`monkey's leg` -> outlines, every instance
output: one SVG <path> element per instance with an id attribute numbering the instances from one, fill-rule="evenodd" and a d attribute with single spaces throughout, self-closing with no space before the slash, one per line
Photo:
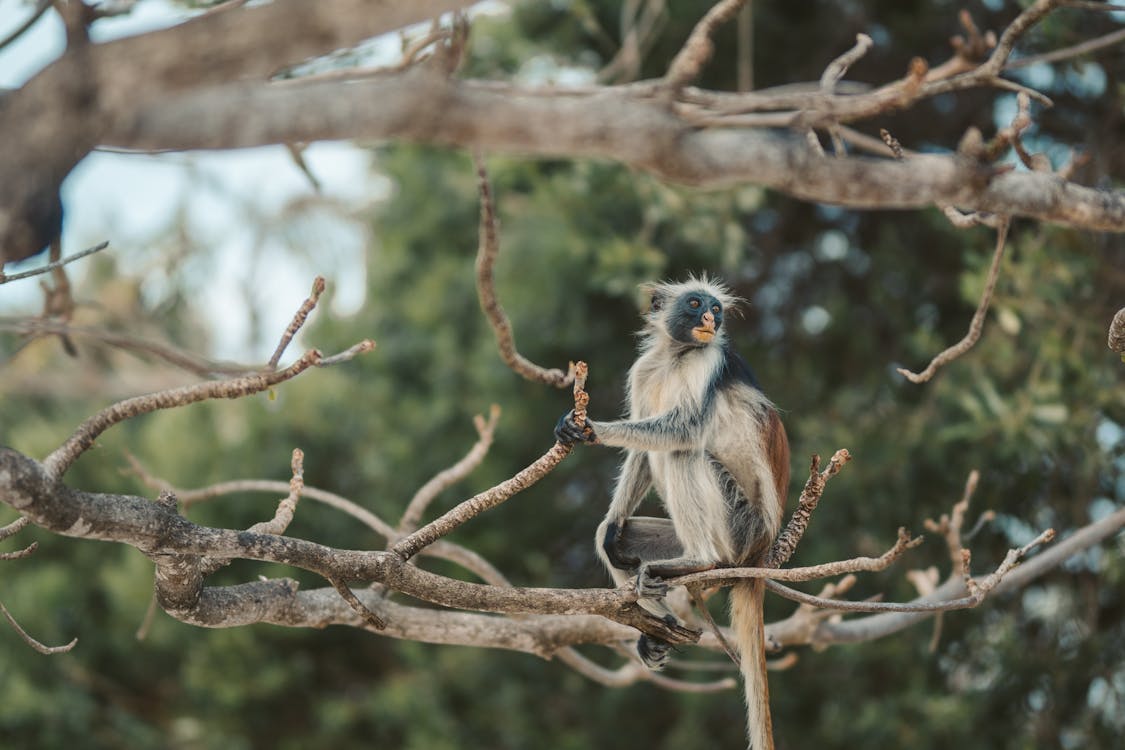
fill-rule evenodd
<path id="1" fill-rule="evenodd" d="M 682 556 L 683 548 L 675 534 L 674 527 L 670 519 L 632 516 L 619 523 L 607 518 L 598 529 L 598 551 L 618 586 L 623 585 L 637 573 L 644 560 L 658 560 Z M 642 633 L 636 644 L 637 652 L 643 663 L 650 669 L 659 670 L 666 666 L 673 648 L 671 644 Z M 672 625 L 682 625 L 682 621 L 661 597 L 638 600 L 641 607 Z"/>

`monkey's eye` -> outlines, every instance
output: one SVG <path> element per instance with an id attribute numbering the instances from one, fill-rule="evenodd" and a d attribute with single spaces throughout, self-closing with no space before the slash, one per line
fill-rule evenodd
<path id="1" fill-rule="evenodd" d="M 693 309 L 697 309 L 701 306 L 701 302 L 698 298 L 693 298 L 689 300 L 689 306 Z"/>
<path id="2" fill-rule="evenodd" d="M 721 307 L 718 305 L 713 305 L 711 309 L 713 313 L 717 315 L 721 312 Z"/>

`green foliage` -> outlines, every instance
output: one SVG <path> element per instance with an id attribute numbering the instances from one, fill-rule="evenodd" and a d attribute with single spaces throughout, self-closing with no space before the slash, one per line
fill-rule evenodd
<path id="1" fill-rule="evenodd" d="M 983 288 L 994 240 L 991 231 L 955 231 L 938 212 L 859 213 L 801 203 L 751 187 L 711 193 L 674 188 L 608 163 L 532 161 L 497 157 L 488 160 L 502 226 L 497 288 L 523 354 L 549 367 L 582 358 L 591 364 L 592 413 L 606 418 L 618 413 L 644 281 L 704 270 L 723 276 L 747 302 L 744 319 L 730 321 L 734 340 L 782 411 L 793 445 L 794 493 L 811 455 L 848 447 L 856 460 L 831 483 L 795 565 L 883 552 L 900 524 L 917 529 L 957 501 L 969 470 L 983 472 L 970 516 L 991 507 L 1000 517 L 973 540 L 975 570 L 982 571 L 1045 526 L 1075 529 L 1125 502 L 1125 402 L 1120 361 L 1104 347 L 1104 323 L 1121 302 L 1122 244 L 1050 227 L 1016 225 L 981 343 L 923 387 L 906 383 L 893 368 L 918 369 L 964 334 Z M 135 551 L 28 530 L 15 540 L 42 544 L 33 558 L 5 563 L 0 598 L 39 639 L 56 644 L 78 635 L 78 648 L 68 656 L 40 657 L 0 627 L 0 738 L 16 747 L 109 747 L 676 748 L 740 747 L 744 714 L 737 694 L 674 695 L 649 685 L 610 690 L 562 667 L 521 654 L 393 641 L 342 628 L 307 632 L 261 627 L 214 631 L 187 627 L 159 614 L 146 641 L 132 638 L 150 600 L 150 564 Z M 155 414 L 112 429 L 67 477 L 76 486 L 138 493 L 142 487 L 118 471 L 131 450 L 155 473 L 184 487 L 253 476 L 287 479 L 290 450 L 306 451 L 306 483 L 339 492 L 393 521 L 422 482 L 460 457 L 475 439 L 470 418 L 496 402 L 504 409 L 495 443 L 482 467 L 435 502 L 432 514 L 515 473 L 547 448 L 569 395 L 523 382 L 502 365 L 476 299 L 473 270 L 478 212 L 474 171 L 467 156 L 429 147 L 380 148 L 376 167 L 393 180 L 394 191 L 372 219 L 376 244 L 367 262 L 367 304 L 350 318 L 317 314 L 307 340 L 328 352 L 371 336 L 378 349 L 344 366 L 309 373 L 267 395 Z M 1119 539 L 1082 556 L 1018 594 L 944 617 L 936 653 L 929 652 L 932 622 L 873 643 L 802 652 L 795 668 L 772 675 L 773 716 L 784 747 L 1111 748 L 1120 737 L 1125 686 L 1124 565 Z M 592 586 L 605 583 L 589 544 L 605 506 L 618 458 L 610 451 L 582 448 L 542 483 L 454 533 L 521 585 Z M 755 4 L 760 82 L 816 79 L 827 60 L 877 19 L 886 37 L 857 68 L 857 77 L 883 81 L 899 76 L 911 54 L 943 57 L 955 7 L 945 2 Z M 470 75 L 518 73 L 533 55 L 551 53 L 555 65 L 597 67 L 611 54 L 590 23 L 618 38 L 616 3 L 520 3 L 511 17 L 481 22 L 474 31 Z M 40 456 L 107 399 L 5 399 L 1 441 Z M 376 548 L 384 542 L 350 519 L 305 499 L 290 533 L 341 547 Z M 992 119 L 977 95 L 965 95 L 940 119 L 924 109 L 895 119 L 895 130 L 923 143 Z M 276 497 L 245 494 L 216 500 L 190 511 L 202 523 L 242 528 L 272 513 Z M 901 574 L 904 567 L 949 566 L 942 540 L 932 540 L 892 572 L 863 577 L 855 596 L 913 597 Z M 658 75 L 707 3 L 669 3 L 669 21 L 642 74 Z M 219 582 L 288 574 L 313 587 L 324 583 L 291 571 L 240 563 L 219 575 Z M 172 296 L 177 338 L 199 336 L 188 296 Z M 725 65 L 715 64 L 706 84 L 730 87 Z M 731 60 L 728 29 L 718 38 L 718 60 Z M 770 600 L 770 617 L 784 617 L 792 607 Z M 617 656 L 590 651 L 606 664 Z"/>

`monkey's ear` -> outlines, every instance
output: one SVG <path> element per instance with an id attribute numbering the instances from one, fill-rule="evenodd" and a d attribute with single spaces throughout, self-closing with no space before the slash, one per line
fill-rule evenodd
<path id="1" fill-rule="evenodd" d="M 655 313 L 662 309 L 665 303 L 666 295 L 663 294 L 659 284 L 653 283 L 641 284 L 641 292 L 649 297 L 649 313 Z"/>

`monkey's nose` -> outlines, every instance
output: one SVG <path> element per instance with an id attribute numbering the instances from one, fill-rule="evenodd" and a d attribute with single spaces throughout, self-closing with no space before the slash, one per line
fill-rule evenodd
<path id="1" fill-rule="evenodd" d="M 715 318 L 713 313 L 709 311 L 705 311 L 702 317 L 702 321 L 706 326 L 710 327 L 714 327 Z"/>

